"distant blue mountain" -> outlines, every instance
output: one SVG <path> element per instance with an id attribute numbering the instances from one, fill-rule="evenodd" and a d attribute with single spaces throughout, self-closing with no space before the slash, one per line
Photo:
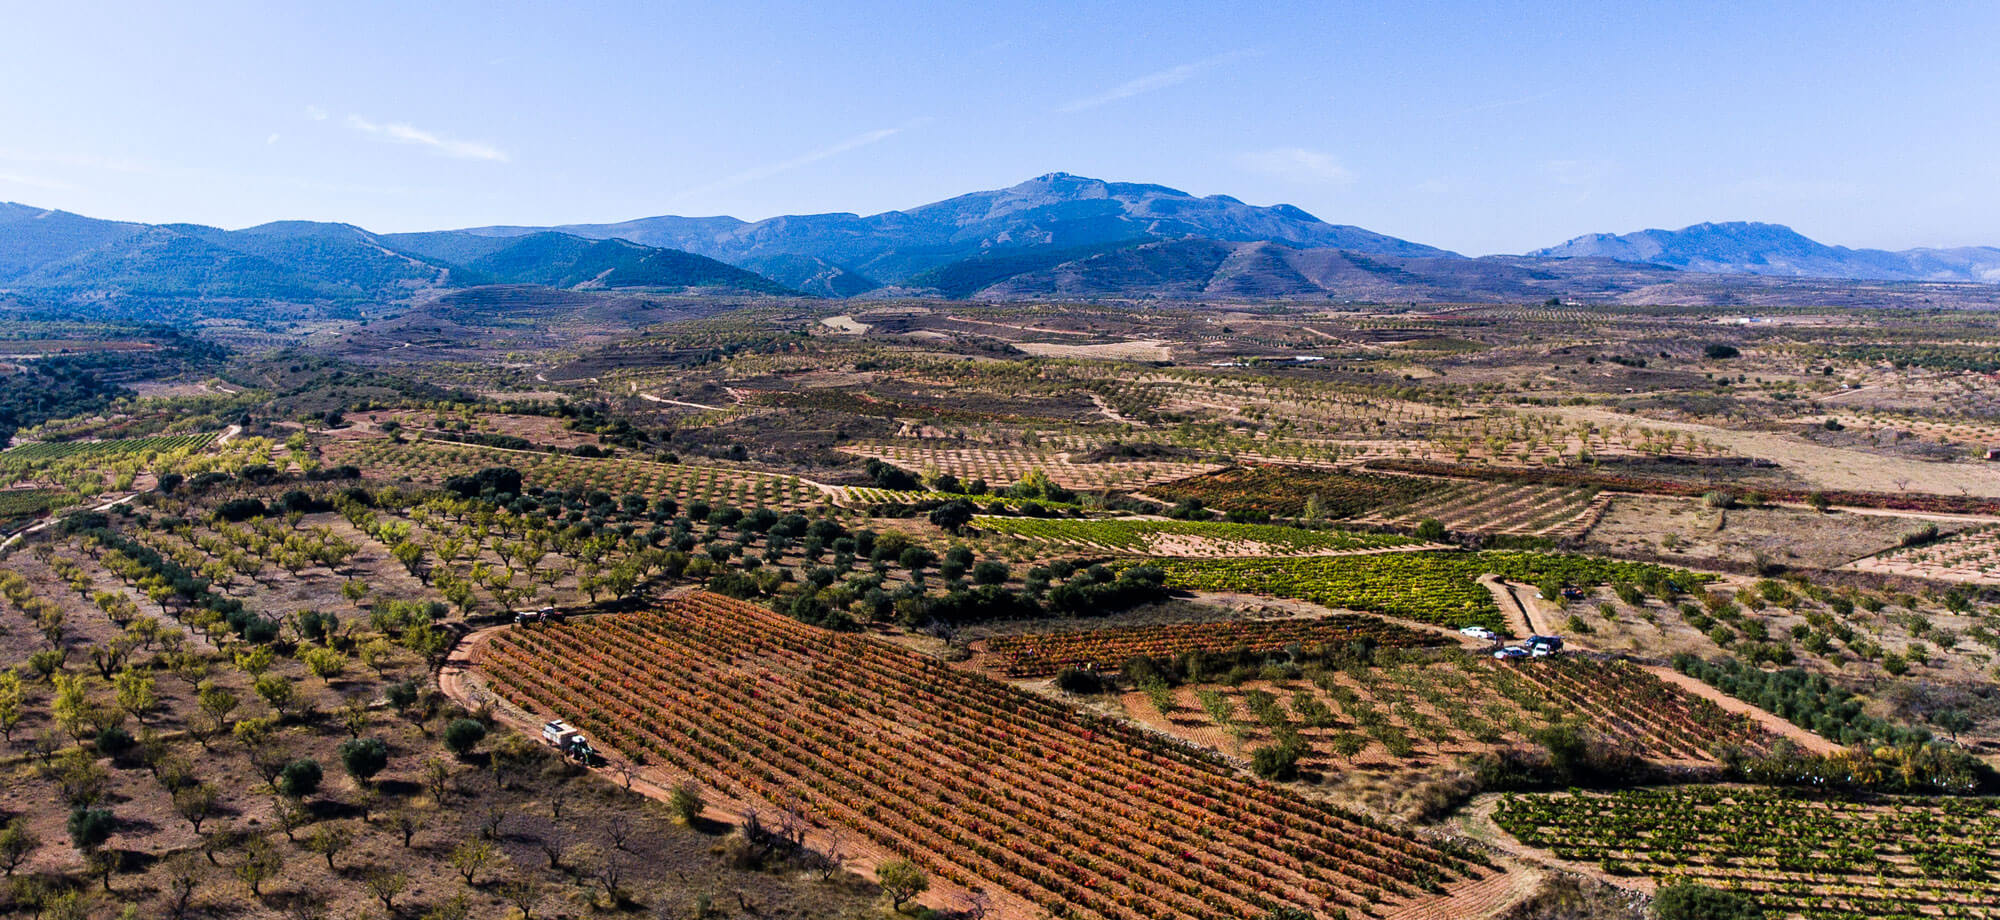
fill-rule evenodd
<path id="1" fill-rule="evenodd" d="M 1972 247 L 1894 251 L 1850 248 L 1819 243 L 1783 225 L 1751 222 L 1701 223 L 1673 231 L 1653 229 L 1620 235 L 1590 234 L 1527 255 L 1540 258 L 1597 258 L 1652 264 L 1699 272 L 1866 280 L 2000 283 L 2000 247 Z"/>
<path id="2" fill-rule="evenodd" d="M 1200 238 L 1234 242 L 1273 241 L 1300 248 L 1332 248 L 1364 253 L 1416 257 L 1453 255 L 1442 250 L 1351 226 L 1330 224 L 1292 205 L 1252 206 L 1225 195 L 1198 197 L 1162 185 L 1112 182 L 1056 172 L 1004 189 L 974 192 L 907 210 L 864 216 L 847 213 L 781 216 L 751 223 L 728 217 L 652 217 L 610 224 L 581 224 L 552 227 L 487 227 L 468 230 L 476 234 L 511 235 L 552 230 L 593 238 L 619 238 L 694 252 L 740 265 L 772 265 L 774 257 L 804 257 L 791 268 L 813 274 L 842 270 L 850 292 L 856 275 L 884 283 L 902 283 L 917 275 L 967 259 L 1039 249 L 1068 250 L 1114 243 Z M 799 285 L 801 278 L 777 278 Z"/>
<path id="3" fill-rule="evenodd" d="M 346 224 L 287 220 L 234 231 L 192 224 L 151 225 L 101 220 L 11 203 L 0 203 L 0 289 L 73 300 L 128 299 L 151 301 L 186 299 L 341 303 L 402 301 L 427 291 L 494 283 L 516 283 L 588 290 L 631 288 L 720 290 L 755 293 L 790 293 L 788 288 L 748 271 L 703 256 L 624 241 L 595 240 L 555 232 L 504 239 L 454 231 L 383 236 Z"/>

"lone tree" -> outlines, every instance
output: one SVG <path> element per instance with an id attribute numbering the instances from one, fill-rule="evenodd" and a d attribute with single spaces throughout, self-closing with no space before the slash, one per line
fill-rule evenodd
<path id="1" fill-rule="evenodd" d="M 369 874 L 365 881 L 365 886 L 369 892 L 380 900 L 385 911 L 393 916 L 395 912 L 394 901 L 409 885 L 409 878 L 405 874 L 384 869 L 377 869 Z"/>
<path id="2" fill-rule="evenodd" d="M 878 881 L 884 893 L 891 898 L 893 909 L 900 912 L 906 902 L 928 890 L 930 882 L 926 873 L 910 860 L 898 858 L 883 862 L 876 870 Z"/>
<path id="3" fill-rule="evenodd" d="M 13 876 L 16 870 L 40 846 L 40 840 L 29 828 L 25 819 L 17 816 L 0 829 L 0 869 L 9 877 Z"/>
<path id="4" fill-rule="evenodd" d="M 261 885 L 278 875 L 284 864 L 284 854 L 264 837 L 251 837 L 243 847 L 243 860 L 232 868 L 232 872 L 251 890 L 253 896 L 261 897 Z"/>

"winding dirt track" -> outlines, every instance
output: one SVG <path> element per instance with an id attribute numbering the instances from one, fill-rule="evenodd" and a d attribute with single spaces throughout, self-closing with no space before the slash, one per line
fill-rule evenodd
<path id="1" fill-rule="evenodd" d="M 1515 588 L 1493 573 L 1479 577 L 1478 582 L 1490 591 L 1508 626 L 1509 634 L 1520 637 L 1541 634 L 1529 605 Z"/>

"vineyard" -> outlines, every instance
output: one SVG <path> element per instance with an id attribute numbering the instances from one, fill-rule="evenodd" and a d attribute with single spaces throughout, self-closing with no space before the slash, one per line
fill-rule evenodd
<path id="1" fill-rule="evenodd" d="M 1130 659 L 1141 656 L 1164 658 L 1195 652 L 1227 652 L 1241 649 L 1258 653 L 1278 652 L 1294 644 L 1309 649 L 1366 641 L 1382 647 L 1417 647 L 1443 644 L 1449 640 L 1437 635 L 1405 628 L 1371 616 L 1334 613 L 1323 617 L 1165 624 L 1147 626 L 998 636 L 987 641 L 986 651 L 1000 659 L 999 670 L 1008 677 L 1045 677 L 1071 667 L 1113 672 Z"/>
<path id="2" fill-rule="evenodd" d="M 1439 520 L 1449 531 L 1555 537 L 1578 537 L 1591 527 L 1609 504 L 1609 498 L 1590 488 L 1567 488 L 1456 481 L 1437 482 L 1425 495 L 1405 502 L 1380 507 L 1353 520 L 1358 524 L 1412 527 L 1427 519 Z"/>
<path id="3" fill-rule="evenodd" d="M 1162 727 L 1195 740 L 1233 739 L 1240 751 L 1294 737 L 1300 745 L 1302 767 L 1315 771 L 1391 767 L 1418 759 L 1445 760 L 1527 741 L 1549 726 L 1572 721 L 1633 753 L 1661 763 L 1714 764 L 1711 747 L 1725 743 L 1760 751 L 1774 739 L 1753 721 L 1679 690 L 1629 662 L 1563 658 L 1527 663 L 1500 663 L 1484 657 L 1447 654 L 1433 660 L 1335 670 L 1310 668 L 1300 678 L 1208 688 L 1192 686 L 1127 695 L 1126 708 L 1136 719 L 1162 721 Z"/>
<path id="4" fill-rule="evenodd" d="M 1399 535 L 1330 530 L 1312 530 L 1271 525 L 1126 519 L 1074 520 L 995 517 L 979 516 L 973 526 L 996 535 L 1056 547 L 1081 547 L 1121 553 L 1188 556 L 1289 556 L 1334 554 L 1421 545 L 1421 541 Z"/>
<path id="5" fill-rule="evenodd" d="M 374 475 L 434 482 L 493 466 L 508 466 L 521 471 L 525 484 L 547 488 L 576 488 L 600 490 L 616 495 L 631 494 L 674 497 L 683 502 L 698 500 L 716 504 L 794 508 L 818 505 L 828 497 L 816 486 L 797 477 L 747 470 L 622 459 L 594 459 L 527 451 L 516 451 L 453 443 L 424 442 L 399 444 L 385 439 L 362 442 L 336 442 L 325 449 L 330 461 L 356 465 Z"/>
<path id="6" fill-rule="evenodd" d="M 1430 842 L 1240 774 L 1223 762 L 1115 721 L 1102 720 L 869 639 L 823 632 L 750 605 L 699 594 L 676 599 L 652 613 L 594 617 L 560 626 L 499 632 L 479 663 L 506 696 L 533 711 L 560 715 L 627 755 L 645 755 L 741 801 L 789 804 L 817 825 L 850 828 L 959 887 L 998 888 L 1018 903 L 1073 918 L 1235 918 L 1291 909 L 1317 916 L 1378 915 L 1490 873 L 1465 851 Z"/>
<path id="7" fill-rule="evenodd" d="M 0 468 L 15 463 L 44 463 L 77 460 L 91 460 L 138 454 L 159 453 L 196 448 L 213 442 L 216 436 L 213 432 L 204 434 L 155 436 L 149 437 L 99 441 L 57 442 L 39 442 L 22 445 L 0 452 Z"/>
<path id="8" fill-rule="evenodd" d="M 1510 483 L 1590 488 L 1606 491 L 1671 496 L 1700 497 L 1717 490 L 1713 484 L 1570 468 L 1507 468 L 1397 459 L 1369 460 L 1369 468 L 1432 476 L 1496 481 Z M 1804 504 L 1817 496 L 1835 505 L 1933 513 L 2000 515 L 2000 499 L 1980 496 L 1760 487 L 1741 491 L 1760 493 L 1766 501 Z"/>
<path id="9" fill-rule="evenodd" d="M 32 489 L 0 490 L 0 528 L 20 519 L 38 516 L 57 506 L 62 500 L 63 494 L 52 490 Z"/>
<path id="10" fill-rule="evenodd" d="M 1894 550 L 1859 560 L 1849 565 L 1852 569 L 1976 584 L 2000 584 L 2000 525 L 1984 525 L 1959 532 L 1939 541 Z"/>
<path id="11" fill-rule="evenodd" d="M 1151 488 L 1148 494 L 1170 502 L 1199 501 L 1205 506 L 1226 511 L 1259 512 L 1277 516 L 1345 518 L 1357 516 L 1377 508 L 1420 500 L 1438 490 L 1437 483 L 1418 478 L 1280 466 L 1247 466 L 1218 471 Z"/>
<path id="12" fill-rule="evenodd" d="M 1494 574 L 1529 585 L 1595 585 L 1617 582 L 1674 584 L 1687 591 L 1708 577 L 1660 566 L 1582 556 L 1534 553 L 1425 551 L 1277 559 L 1171 560 L 1163 563 L 1170 586 L 1193 590 L 1253 593 L 1300 599 L 1324 605 L 1381 613 L 1413 620 L 1456 627 L 1479 625 L 1499 630 L 1506 627 L 1492 593 L 1476 582 L 1481 575 Z"/>
<path id="13" fill-rule="evenodd" d="M 1069 511 L 1082 510 L 1080 505 L 1043 499 L 1022 499 L 990 494 L 982 495 L 943 492 L 846 486 L 835 487 L 838 503 L 849 506 L 896 505 L 959 500 L 990 506 L 996 503 L 1011 508 L 1020 508 L 1031 502 L 1043 508 Z"/>
<path id="14" fill-rule="evenodd" d="M 996 486 L 1014 483 L 1038 468 L 1063 487 L 1076 490 L 1136 490 L 1218 469 L 1218 464 L 1171 460 L 1141 460 L 1094 462 L 1079 462 L 1071 451 L 1042 448 L 1022 449 L 995 447 L 940 447 L 921 444 L 872 444 L 841 447 L 842 451 L 862 457 L 875 459 L 916 472 L 931 470 L 952 474 L 964 481 L 982 479 Z"/>
<path id="15" fill-rule="evenodd" d="M 2000 916 L 2000 848 L 2000 807 L 1991 799 L 1886 798 L 1864 802 L 1800 792 L 1742 788 L 1682 788 L 1678 789 L 1505 796 L 1494 815 L 1500 826 L 1528 845 L 1549 850 L 1561 858 L 1595 864 L 1613 873 L 1698 881 L 1747 891 L 1775 914 L 1822 920 L 1931 916 L 1985 918 Z"/>

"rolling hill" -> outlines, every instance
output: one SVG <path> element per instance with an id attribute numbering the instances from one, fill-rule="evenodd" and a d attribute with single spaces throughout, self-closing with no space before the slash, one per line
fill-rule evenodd
<path id="1" fill-rule="evenodd" d="M 0 204 L 0 289 L 57 300 L 109 305 L 138 304 L 144 310 L 173 310 L 184 301 L 337 305 L 405 302 L 427 293 L 491 284 L 521 284 L 584 289 L 712 290 L 732 293 L 787 294 L 791 289 L 753 273 L 706 257 L 619 240 L 597 240 L 550 232 L 508 238 L 459 232 L 381 235 L 348 224 L 285 220 L 234 231 L 193 224 L 149 225 L 101 220 L 14 204 Z"/>

